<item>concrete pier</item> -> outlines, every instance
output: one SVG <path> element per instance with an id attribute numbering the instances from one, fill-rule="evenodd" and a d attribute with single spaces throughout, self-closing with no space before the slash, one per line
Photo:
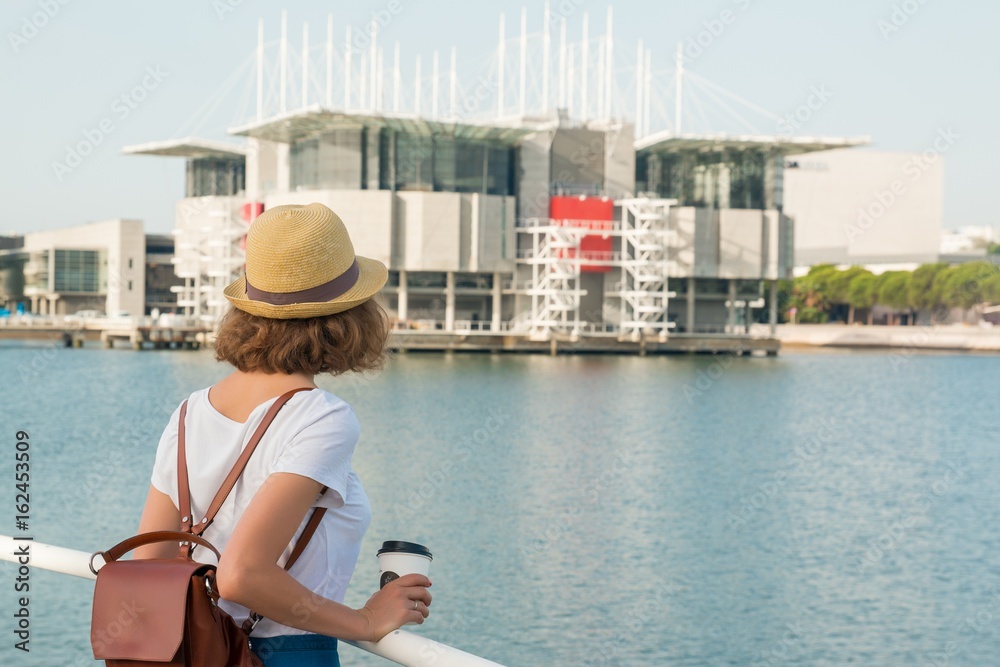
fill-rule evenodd
<path id="1" fill-rule="evenodd" d="M 395 329 L 390 334 L 388 346 L 395 351 L 517 353 L 542 354 L 633 354 L 641 356 L 664 354 L 705 354 L 776 355 L 782 345 L 778 338 L 765 335 L 710 333 L 633 336 L 621 337 L 615 332 L 602 331 L 573 334 L 553 334 L 543 337 L 535 337 L 526 333 L 479 328 L 451 332 L 441 329 Z M 123 347 L 137 350 L 160 349 L 177 349 L 196 350 L 211 343 L 212 330 L 206 327 L 190 326 L 122 325 L 74 327 L 56 324 L 13 325 L 0 325 L 0 339 L 50 340 L 57 346 L 80 348 L 88 341 L 99 342 L 105 348 Z"/>

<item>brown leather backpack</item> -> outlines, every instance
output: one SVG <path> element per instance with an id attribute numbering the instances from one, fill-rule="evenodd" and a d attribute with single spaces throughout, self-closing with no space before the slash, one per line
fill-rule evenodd
<path id="1" fill-rule="evenodd" d="M 217 605 L 219 597 L 215 584 L 216 565 L 195 562 L 191 556 L 195 545 L 205 546 L 219 558 L 220 554 L 201 534 L 211 523 L 235 484 L 264 433 L 280 409 L 296 392 L 311 389 L 301 388 L 284 393 L 271 406 L 214 498 L 202 521 L 193 525 L 185 450 L 185 431 L 186 401 L 181 407 L 178 430 L 178 487 L 182 531 L 160 531 L 136 535 L 103 552 L 97 552 L 106 562 L 98 571 L 93 604 L 91 639 L 95 659 L 102 660 L 110 667 L 262 667 L 261 660 L 250 650 L 249 635 L 262 617 L 253 611 L 242 627 Z M 172 558 L 119 561 L 124 554 L 142 545 L 171 541 L 179 543 L 179 555 Z M 285 567 L 286 571 L 295 563 L 317 528 L 325 512 L 325 508 L 315 508 Z"/>

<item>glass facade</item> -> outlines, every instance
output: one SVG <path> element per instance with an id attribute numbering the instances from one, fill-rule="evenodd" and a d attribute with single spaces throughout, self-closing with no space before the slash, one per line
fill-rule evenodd
<path id="1" fill-rule="evenodd" d="M 291 145 L 289 154 L 290 166 L 290 190 L 331 189 L 359 189 L 364 187 L 365 141 L 367 132 L 363 129 L 344 129 L 327 132 L 314 138 L 296 142 Z"/>
<path id="2" fill-rule="evenodd" d="M 448 137 L 405 133 L 383 129 L 376 135 L 369 135 L 368 130 L 346 130 L 327 133 L 320 137 L 293 143 L 290 151 L 291 189 L 364 189 L 374 177 L 376 165 L 378 170 L 378 188 L 386 190 L 456 192 L 498 195 L 512 195 L 514 191 L 514 148 L 505 144 Z"/>
<path id="3" fill-rule="evenodd" d="M 637 161 L 637 186 L 663 197 L 678 199 L 678 205 L 722 209 L 780 209 L 782 202 L 782 176 L 783 158 L 767 149 L 735 149 L 709 152 L 690 151 L 639 155 Z"/>
<path id="4" fill-rule="evenodd" d="M 54 254 L 54 292 L 91 293 L 95 294 L 105 292 L 107 287 L 106 282 L 106 258 L 101 250 L 73 250 L 55 249 Z"/>
<path id="5" fill-rule="evenodd" d="M 186 188 L 185 197 L 214 196 L 231 196 L 245 190 L 245 162 L 242 160 L 196 159 L 187 161 Z"/>

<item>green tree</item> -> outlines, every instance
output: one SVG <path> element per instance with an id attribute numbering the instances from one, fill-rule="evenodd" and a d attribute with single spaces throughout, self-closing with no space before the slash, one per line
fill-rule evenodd
<path id="1" fill-rule="evenodd" d="M 856 276 L 871 272 L 859 266 L 852 266 L 842 271 L 839 271 L 830 278 L 826 286 L 828 291 L 827 296 L 829 302 L 835 304 L 845 304 L 849 306 L 848 323 L 853 324 L 855 312 L 855 308 L 850 299 L 850 283 Z"/>
<path id="2" fill-rule="evenodd" d="M 877 302 L 890 309 L 889 324 L 895 323 L 895 314 L 901 311 L 909 311 L 910 307 L 909 296 L 910 271 L 887 271 L 878 276 L 876 280 L 876 294 Z"/>
<path id="3" fill-rule="evenodd" d="M 868 324 L 872 324 L 872 314 L 871 310 L 876 301 L 876 277 L 869 271 L 865 270 L 854 277 L 849 284 L 848 293 L 849 305 L 855 309 L 868 309 Z"/>
<path id="4" fill-rule="evenodd" d="M 984 301 L 993 304 L 1000 304 L 1000 273 L 987 279 L 984 284 Z"/>
<path id="5" fill-rule="evenodd" d="M 799 314 L 797 319 L 801 322 L 826 322 L 829 305 L 827 298 L 829 280 L 837 274 L 838 270 L 832 264 L 822 264 L 811 267 L 808 273 L 795 279 L 793 284 L 791 297 L 788 306 L 797 308 Z"/>
<path id="6" fill-rule="evenodd" d="M 941 285 L 941 298 L 943 303 L 948 306 L 967 310 L 972 308 L 986 300 L 988 296 L 986 286 L 989 281 L 1000 272 L 1000 268 L 988 262 L 980 261 L 966 263 L 953 267 L 943 274 Z"/>
<path id="7" fill-rule="evenodd" d="M 932 321 L 937 321 L 937 316 L 943 306 L 940 289 L 940 285 L 936 281 L 937 277 L 949 268 L 946 263 L 934 263 L 930 264 L 923 264 L 913 271 L 909 284 L 909 307 L 919 310 L 930 311 Z"/>
<path id="8" fill-rule="evenodd" d="M 1000 243 L 991 243 L 987 248 L 987 253 L 991 255 L 1000 255 Z"/>

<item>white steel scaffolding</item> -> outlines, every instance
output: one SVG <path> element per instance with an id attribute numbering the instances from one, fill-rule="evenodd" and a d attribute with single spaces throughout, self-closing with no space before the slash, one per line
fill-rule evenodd
<path id="1" fill-rule="evenodd" d="M 178 294 L 178 307 L 183 308 L 184 314 L 208 323 L 217 322 L 226 311 L 228 303 L 223 294 L 224 288 L 241 275 L 246 256 L 240 244 L 248 228 L 240 215 L 241 198 L 219 197 L 207 197 L 180 200 L 177 225 L 173 233 L 175 237 L 175 255 L 173 261 L 176 275 L 184 280 L 184 284 L 170 289 Z"/>
<path id="2" fill-rule="evenodd" d="M 583 323 L 580 319 L 580 298 L 586 292 L 579 287 L 580 267 L 579 259 L 581 239 L 591 232 L 588 228 L 564 225 L 562 221 L 546 219 L 529 219 L 521 225 L 519 231 L 531 236 L 531 247 L 518 250 L 518 262 L 530 266 L 531 277 L 525 285 L 514 285 L 519 294 L 530 296 L 530 306 L 527 317 L 521 321 L 532 338 L 547 339 L 553 331 L 578 334 Z"/>
<path id="3" fill-rule="evenodd" d="M 674 325 L 668 318 L 669 299 L 677 294 L 668 290 L 668 276 L 670 272 L 669 248 L 674 234 L 669 228 L 669 207 L 677 202 L 672 199 L 630 198 L 615 202 L 621 209 L 620 221 L 616 222 L 621 240 L 621 253 L 620 257 L 621 279 L 617 286 L 619 291 L 608 294 L 621 298 L 620 335 L 636 338 L 645 333 L 654 333 L 664 336 Z"/>
<path id="4" fill-rule="evenodd" d="M 587 292 L 579 287 L 583 266 L 606 267 L 620 270 L 620 280 L 604 296 L 621 299 L 621 318 L 616 330 L 619 338 L 637 339 L 642 335 L 655 334 L 662 338 L 674 325 L 668 318 L 668 300 L 676 294 L 668 289 L 668 275 L 670 271 L 669 249 L 673 233 L 669 228 L 669 209 L 677 200 L 642 198 L 630 198 L 614 202 L 621 212 L 617 219 L 612 221 L 529 219 L 521 222 L 517 231 L 530 237 L 530 246 L 519 249 L 517 263 L 529 266 L 530 276 L 526 282 L 514 284 L 515 293 L 530 297 L 530 305 L 524 315 L 517 318 L 520 328 L 536 339 L 548 339 L 555 333 L 577 335 L 590 324 L 580 316 L 581 298 Z M 581 248 L 583 238 L 595 234 L 617 237 L 618 250 L 586 251 Z"/>

